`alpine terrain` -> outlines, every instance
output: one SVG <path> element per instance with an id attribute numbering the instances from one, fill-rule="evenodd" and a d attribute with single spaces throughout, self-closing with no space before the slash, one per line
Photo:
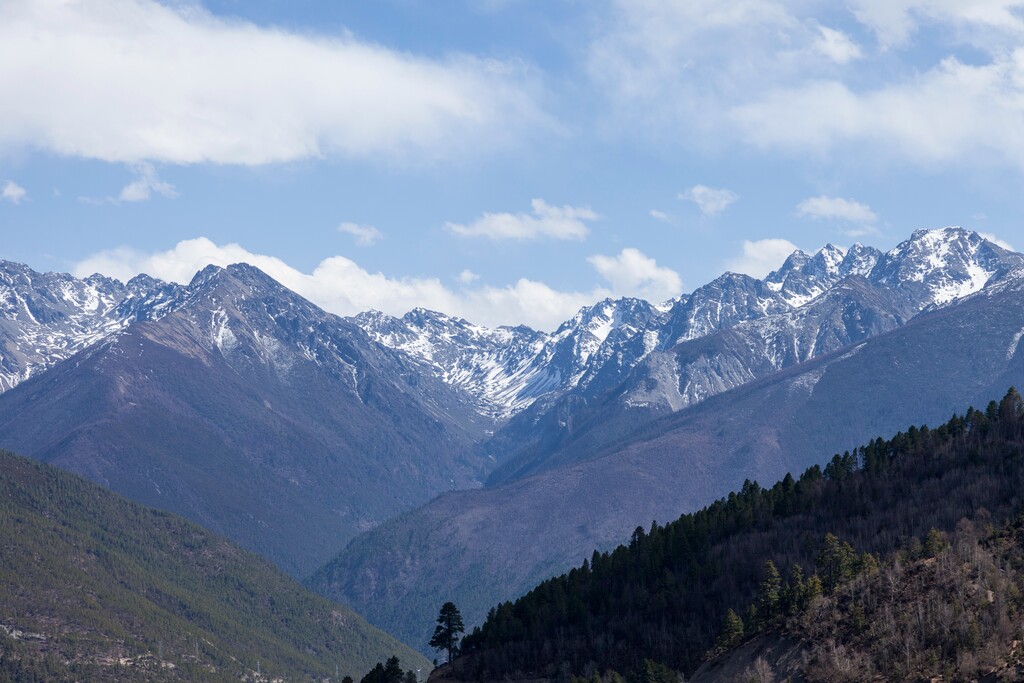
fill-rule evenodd
<path id="1" fill-rule="evenodd" d="M 905 424 L 944 419 L 951 411 L 1022 381 L 1016 348 L 1024 328 L 1023 257 L 962 228 L 919 230 L 888 253 L 858 244 L 793 255 L 763 280 L 730 272 L 678 299 L 655 303 L 626 298 L 588 305 L 551 333 L 520 327 L 487 328 L 422 308 L 397 318 L 372 310 L 347 319 L 327 313 L 248 264 L 205 268 L 184 286 L 140 275 L 125 284 L 97 275 L 82 279 L 0 262 L 0 446 L 75 472 L 143 504 L 178 513 L 264 556 L 323 593 L 351 604 L 376 624 L 420 647 L 440 601 L 458 602 L 470 624 L 480 623 L 488 607 L 627 538 L 635 526 L 697 509 L 751 478 L 767 483 Z"/>

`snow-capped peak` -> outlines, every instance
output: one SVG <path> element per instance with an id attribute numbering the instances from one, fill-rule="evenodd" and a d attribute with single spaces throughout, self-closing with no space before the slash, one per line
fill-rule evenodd
<path id="1" fill-rule="evenodd" d="M 21 264 L 0 260 L 0 391 L 8 390 L 25 379 L 121 330 L 135 319 L 155 316 L 153 293 L 167 292 L 168 284 L 152 279 L 145 284 L 134 280 L 127 286 L 112 278 L 96 275 L 81 279 L 62 273 L 39 273 Z"/>
<path id="2" fill-rule="evenodd" d="M 901 243 L 882 257 L 871 274 L 872 279 L 889 287 L 916 291 L 926 305 L 942 305 L 981 290 L 995 275 L 1023 265 L 1024 259 L 1020 254 L 1006 251 L 981 237 L 978 233 L 957 226 L 937 229 L 921 229 L 914 232 L 909 239 Z"/>

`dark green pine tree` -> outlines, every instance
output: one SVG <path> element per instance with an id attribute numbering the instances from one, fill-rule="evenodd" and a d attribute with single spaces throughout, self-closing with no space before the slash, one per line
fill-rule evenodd
<path id="1" fill-rule="evenodd" d="M 451 602 L 447 602 L 441 607 L 434 633 L 428 645 L 439 651 L 447 651 L 449 664 L 458 653 L 459 635 L 465 631 L 461 615 L 457 607 Z"/>
<path id="2" fill-rule="evenodd" d="M 361 679 L 361 683 L 403 683 L 403 673 L 401 667 L 399 658 L 393 655 L 385 664 L 377 663 L 376 666 Z"/>
<path id="3" fill-rule="evenodd" d="M 727 610 L 724 620 L 723 628 L 715 647 L 716 652 L 722 652 L 742 642 L 745 632 L 744 623 L 740 616 L 731 608 Z"/>
<path id="4" fill-rule="evenodd" d="M 779 613 L 782 585 L 781 577 L 776 566 L 772 560 L 767 560 L 764 565 L 764 572 L 765 578 L 761 584 L 758 609 L 762 620 L 768 625 Z"/>

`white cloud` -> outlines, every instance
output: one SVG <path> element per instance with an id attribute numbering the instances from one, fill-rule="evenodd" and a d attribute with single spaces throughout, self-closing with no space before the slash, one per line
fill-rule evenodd
<path id="1" fill-rule="evenodd" d="M 933 168 L 938 164 L 996 164 L 1024 168 L 1024 11 L 1024 0 L 846 0 L 845 9 L 879 39 L 870 49 L 853 40 L 856 30 L 822 25 L 836 17 L 837 6 L 818 0 L 657 0 L 614 0 L 588 45 L 588 74 L 605 97 L 609 109 L 605 129 L 648 138 L 660 145 L 671 142 L 719 154 L 734 144 L 829 159 L 838 153 L 858 152 L 886 162 L 910 163 Z M 910 42 L 918 34 L 922 49 L 887 50 L 892 46 Z M 935 53 L 944 58 L 926 62 Z"/>
<path id="2" fill-rule="evenodd" d="M 237 244 L 219 245 L 203 237 L 183 241 L 167 251 L 151 253 L 125 248 L 101 251 L 76 264 L 72 272 L 83 277 L 96 271 L 125 281 L 142 272 L 169 281 L 188 283 L 197 271 L 210 264 L 222 266 L 242 262 L 256 266 L 287 287 L 327 310 L 340 315 L 350 315 L 374 308 L 395 315 L 401 315 L 416 306 L 442 311 L 485 325 L 524 324 L 543 330 L 553 330 L 583 306 L 613 294 L 608 288 L 597 286 L 585 292 L 555 290 L 546 284 L 523 278 L 505 287 L 485 286 L 454 291 L 444 286 L 437 278 L 425 277 L 392 278 L 380 272 L 370 273 L 348 258 L 336 256 L 325 259 L 308 274 L 298 270 L 277 258 L 251 252 Z"/>
<path id="3" fill-rule="evenodd" d="M 837 64 L 845 64 L 862 57 L 861 48 L 846 34 L 841 31 L 823 26 L 819 26 L 820 37 L 813 44 L 814 49 Z"/>
<path id="4" fill-rule="evenodd" d="M 586 68 L 591 79 L 602 92 L 611 112 L 607 130 L 633 132 L 660 140 L 673 139 L 702 145 L 718 139 L 707 134 L 719 129 L 723 104 L 734 98 L 744 98 L 752 90 L 763 89 L 764 80 L 775 82 L 778 70 L 788 68 L 789 60 L 776 57 L 781 49 L 792 51 L 797 37 L 807 44 L 812 33 L 791 15 L 783 3 L 770 0 L 613 0 L 606 15 L 598 23 L 588 49 Z"/>
<path id="5" fill-rule="evenodd" d="M 761 147 L 824 154 L 841 145 L 851 143 L 869 144 L 887 155 L 895 153 L 924 165 L 958 160 L 983 161 L 987 156 L 1015 166 L 1024 166 L 1024 118 L 1019 114 L 1024 107 L 1024 48 L 977 67 L 951 58 L 908 82 L 886 86 L 870 92 L 858 93 L 838 81 L 822 81 L 766 94 L 760 101 L 738 107 L 730 114 L 749 141 Z"/>
<path id="6" fill-rule="evenodd" d="M 122 189 L 116 201 L 123 202 L 136 202 L 149 200 L 154 192 L 167 198 L 176 198 L 178 194 L 173 185 L 159 179 L 155 169 L 152 164 L 141 162 L 133 166 L 137 178 Z"/>
<path id="7" fill-rule="evenodd" d="M 1012 35 L 1024 32 L 1024 20 L 1021 15 L 1024 10 L 1024 2 L 1015 0 L 848 0 L 848 5 L 857 19 L 876 33 L 880 43 L 886 47 L 897 46 L 906 42 L 921 25 L 926 23 L 950 25 L 962 36 L 971 31 L 996 31 Z"/>
<path id="8" fill-rule="evenodd" d="M 370 225 L 362 225 L 351 222 L 342 222 L 337 229 L 341 232 L 353 236 L 358 246 L 370 246 L 384 237 L 382 232 L 375 227 Z"/>
<path id="9" fill-rule="evenodd" d="M 152 0 L 109 0 L 105 2 L 55 2 L 51 0 L 25 0 L 0 3 L 0 90 L 5 96 L 0 112 L 0 147 L 41 149 L 61 155 L 130 163 L 145 161 L 184 164 L 203 162 L 254 165 L 336 155 L 352 158 L 428 159 L 508 143 L 532 124 L 548 125 L 536 104 L 535 80 L 520 65 L 460 56 L 431 59 L 391 50 L 347 35 L 311 35 L 215 17 L 195 3 L 160 4 Z"/>
<path id="10" fill-rule="evenodd" d="M 794 244 L 787 240 L 778 238 L 770 238 L 754 241 L 744 240 L 742 254 L 727 263 L 726 268 L 732 272 L 743 273 L 756 278 L 762 278 L 782 265 L 788 256 L 798 249 Z"/>
<path id="11" fill-rule="evenodd" d="M 587 207 L 553 206 L 540 199 L 532 199 L 532 214 L 520 213 L 486 213 L 469 225 L 446 223 L 446 228 L 458 235 L 470 237 L 486 237 L 497 240 L 506 239 L 528 240 L 545 237 L 564 240 L 583 240 L 589 232 L 586 222 L 599 219 L 599 215 Z"/>
<path id="12" fill-rule="evenodd" d="M 17 205 L 27 197 L 27 191 L 12 180 L 9 180 L 4 184 L 2 192 L 0 192 L 0 199 L 10 202 Z"/>
<path id="13" fill-rule="evenodd" d="M 1010 251 L 1016 251 L 1016 249 L 1009 243 L 1001 239 L 996 234 L 983 232 L 978 234 L 983 238 L 1001 247 Z"/>
<path id="14" fill-rule="evenodd" d="M 691 201 L 695 203 L 703 214 L 710 216 L 714 216 L 722 212 L 740 198 L 736 193 L 727 189 L 718 189 L 698 184 L 678 194 L 679 199 Z"/>
<path id="15" fill-rule="evenodd" d="M 835 220 L 858 224 L 871 224 L 877 220 L 877 214 L 867 205 L 853 200 L 822 195 L 817 197 L 808 198 L 799 203 L 796 210 L 799 216 L 820 220 Z"/>
<path id="16" fill-rule="evenodd" d="M 658 266 L 656 260 L 647 256 L 636 248 L 625 248 L 616 256 L 595 255 L 588 258 L 588 262 L 609 282 L 616 296 L 626 296 L 642 298 L 652 302 L 658 303 L 679 295 L 682 291 L 682 282 L 678 273 L 666 267 Z"/>
<path id="17" fill-rule="evenodd" d="M 612 296 L 612 292 L 602 287 L 596 287 L 586 292 L 569 292 L 556 290 L 544 283 L 522 278 L 513 285 L 501 287 L 486 286 L 461 293 L 461 308 L 451 309 L 466 311 L 458 314 L 469 320 L 491 326 L 503 324 L 525 324 L 539 330 L 552 331 L 560 324 L 571 317 L 581 308 L 601 299 Z"/>
<path id="18" fill-rule="evenodd" d="M 667 223 L 673 223 L 674 221 L 673 217 L 669 214 L 665 212 L 654 209 L 649 210 L 649 215 L 657 220 Z"/>
<path id="19" fill-rule="evenodd" d="M 467 285 L 479 280 L 481 276 L 478 274 L 468 269 L 463 269 L 456 278 L 461 283 Z"/>

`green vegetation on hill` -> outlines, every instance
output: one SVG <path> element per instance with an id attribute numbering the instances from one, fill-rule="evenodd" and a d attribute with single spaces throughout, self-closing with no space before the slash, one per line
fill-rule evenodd
<path id="1" fill-rule="evenodd" d="M 1013 389 L 1000 403 L 992 402 L 984 412 L 972 409 L 936 429 L 914 427 L 887 440 L 877 439 L 851 453 L 836 455 L 826 467 L 811 467 L 797 479 L 789 476 L 769 489 L 748 481 L 741 491 L 667 525 L 636 529 L 629 543 L 609 553 L 597 553 L 580 567 L 543 583 L 519 600 L 494 607 L 482 627 L 463 640 L 463 656 L 446 675 L 466 679 L 496 680 L 506 676 L 556 677 L 612 670 L 641 676 L 654 663 L 690 674 L 716 645 L 730 609 L 737 617 L 763 597 L 768 560 L 782 578 L 819 571 L 826 590 L 872 572 L 869 565 L 928 535 L 929 531 L 952 532 L 962 520 L 980 517 L 999 525 L 1016 516 L 1024 499 L 1024 403 Z M 844 540 L 833 547 L 835 576 L 829 577 L 821 566 L 822 545 L 827 533 Z"/>
<path id="2" fill-rule="evenodd" d="M 413 668 L 427 668 L 426 659 L 366 622 L 351 610 L 312 594 L 268 562 L 172 514 L 156 511 L 130 502 L 75 475 L 0 451 L 0 681 L 125 680 L 259 680 L 257 672 L 267 680 L 338 680 L 346 674 L 358 677 L 394 654 Z"/>

